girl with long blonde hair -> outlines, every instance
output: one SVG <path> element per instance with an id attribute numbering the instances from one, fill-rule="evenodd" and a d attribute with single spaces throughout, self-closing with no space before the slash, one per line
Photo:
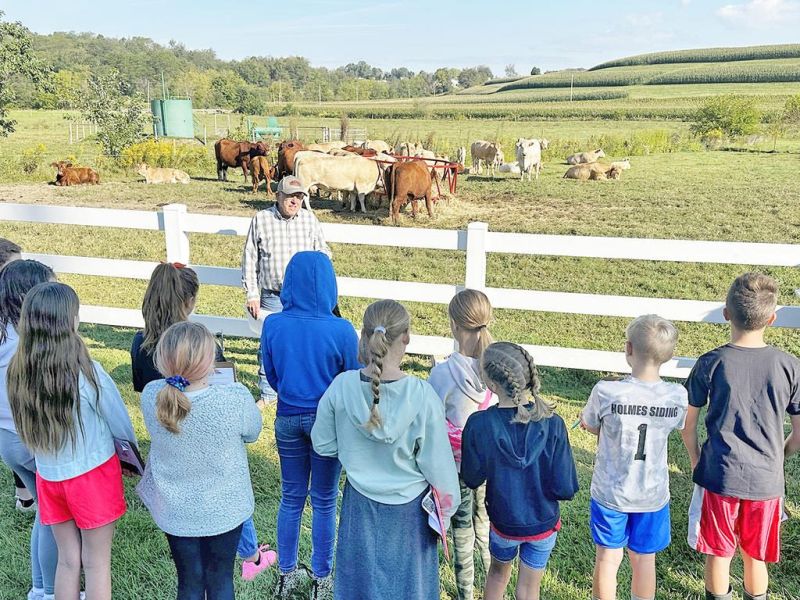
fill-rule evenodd
<path id="1" fill-rule="evenodd" d="M 410 340 L 410 316 L 402 305 L 392 300 L 383 300 L 369 305 L 364 315 L 359 349 L 364 368 L 343 373 L 335 379 L 321 400 L 312 434 L 315 451 L 325 456 L 338 457 L 348 476 L 339 522 L 334 593 L 337 600 L 426 600 L 439 597 L 438 549 L 421 502 L 433 487 L 439 496 L 446 528 L 460 501 L 458 479 L 452 452 L 448 442 L 442 403 L 431 386 L 421 379 L 403 374 L 401 363 Z"/>
<path id="2" fill-rule="evenodd" d="M 66 284 L 46 282 L 32 288 L 23 302 L 17 333 L 19 337 L 18 349 L 8 369 L 8 395 L 15 424 L 21 439 L 35 454 L 39 515 L 42 524 L 51 526 L 59 551 L 54 595 L 59 598 L 78 598 L 82 566 L 87 594 L 92 600 L 109 600 L 111 596 L 110 557 L 115 523 L 126 511 L 120 462 L 115 452 L 114 439 L 121 439 L 136 445 L 136 438 L 124 403 L 112 379 L 98 363 L 92 360 L 77 331 L 79 303 L 76 293 Z"/>
<path id="3" fill-rule="evenodd" d="M 448 312 L 452 334 L 458 345 L 458 351 L 433 368 L 428 380 L 444 403 L 449 438 L 457 466 L 460 470 L 463 428 L 471 414 L 497 403 L 497 399 L 483 382 L 480 371 L 479 360 L 485 350 L 493 341 L 489 329 L 492 317 L 492 308 L 488 298 L 482 291 L 466 289 L 456 294 L 449 303 Z M 473 490 L 468 488 L 460 478 L 461 502 L 453 518 L 454 566 L 458 596 L 459 600 L 472 600 L 474 584 L 474 549 L 477 542 L 484 569 L 488 569 L 490 561 L 489 550 L 489 521 L 485 506 L 485 485 Z"/>

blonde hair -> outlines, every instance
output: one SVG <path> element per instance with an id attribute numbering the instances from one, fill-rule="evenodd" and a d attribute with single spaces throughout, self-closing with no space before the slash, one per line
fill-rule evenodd
<path id="1" fill-rule="evenodd" d="M 383 360 L 389 349 L 396 339 L 410 330 L 410 315 L 403 305 L 393 300 L 382 300 L 369 305 L 365 311 L 359 344 L 359 361 L 365 365 L 373 365 L 371 381 L 371 387 L 373 399 L 369 419 L 363 426 L 370 431 L 382 425 L 382 421 L 378 408 L 380 400 L 380 382 L 383 365 Z"/>
<path id="2" fill-rule="evenodd" d="M 192 302 L 197 298 L 199 287 L 199 280 L 194 270 L 179 263 L 162 263 L 155 268 L 152 274 L 143 300 L 142 311 L 145 323 L 142 347 L 148 352 L 152 352 L 160 337 L 167 328 L 175 323 L 188 320 Z"/>
<path id="3" fill-rule="evenodd" d="M 744 330 L 753 331 L 765 328 L 768 324 L 777 307 L 779 288 L 775 279 L 762 273 L 749 272 L 736 278 L 729 289 L 726 300 L 726 305 L 731 323 Z"/>
<path id="4" fill-rule="evenodd" d="M 99 389 L 93 365 L 86 347 L 76 330 L 79 308 L 78 296 L 73 289 L 63 283 L 45 282 L 37 285 L 28 292 L 22 305 L 18 326 L 18 348 L 10 363 L 7 375 L 9 403 L 17 430 L 23 443 L 35 452 L 57 453 L 69 442 L 75 447 L 79 430 L 84 434 L 81 417 L 79 380 L 81 373 L 97 394 Z"/>
<path id="5" fill-rule="evenodd" d="M 210 331 L 202 324 L 185 321 L 170 326 L 162 335 L 157 344 L 155 354 L 155 364 L 161 374 L 166 378 L 180 376 L 192 383 L 206 376 L 213 367 L 216 347 L 214 338 Z M 156 403 L 156 417 L 168 431 L 176 434 L 180 432 L 179 423 L 190 413 L 191 403 L 188 397 L 180 390 L 172 385 L 167 384 L 158 393 Z"/>
<path id="6" fill-rule="evenodd" d="M 541 385 L 537 369 L 532 356 L 521 346 L 508 342 L 497 342 L 488 346 L 481 357 L 481 370 L 484 381 L 490 381 L 501 387 L 503 391 L 517 406 L 517 412 L 511 423 L 526 423 L 551 417 L 555 406 L 539 396 Z M 533 400 L 533 408 L 527 408 L 529 398 Z"/>
<path id="7" fill-rule="evenodd" d="M 474 346 L 469 349 L 469 355 L 473 358 L 479 358 L 487 347 L 494 341 L 488 329 L 492 316 L 492 306 L 487 296 L 481 291 L 470 289 L 466 289 L 457 293 L 451 300 L 448 307 L 448 315 L 458 327 L 477 334 L 477 340 Z"/>
<path id="8" fill-rule="evenodd" d="M 657 364 L 663 364 L 673 357 L 678 337 L 678 331 L 672 322 L 654 314 L 639 316 L 628 324 L 626 330 L 626 337 L 631 344 L 636 354 L 640 354 Z"/>

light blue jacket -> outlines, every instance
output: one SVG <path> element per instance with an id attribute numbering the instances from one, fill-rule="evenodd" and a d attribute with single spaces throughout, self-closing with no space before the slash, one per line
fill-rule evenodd
<path id="1" fill-rule="evenodd" d="M 98 386 L 98 391 L 87 381 L 82 373 L 79 377 L 80 409 L 83 428 L 83 436 L 78 430 L 75 446 L 68 440 L 62 449 L 53 454 L 38 452 L 34 452 L 38 474 L 47 481 L 64 481 L 86 473 L 106 462 L 115 452 L 114 439 L 121 439 L 136 443 L 136 438 L 131 421 L 124 403 L 114 382 L 98 362 L 92 361 Z"/>
<path id="2" fill-rule="evenodd" d="M 179 423 L 180 433 L 170 433 L 156 418 L 156 400 L 158 392 L 167 384 L 163 379 L 146 384 L 141 396 L 141 407 L 145 423 L 151 437 L 151 446 L 144 474 L 136 490 L 159 528 L 167 534 L 183 537 L 204 537 L 218 535 L 234 529 L 253 514 L 254 501 L 245 443 L 256 442 L 262 427 L 261 415 L 250 392 L 240 383 L 212 386 L 191 397 L 191 408 L 187 416 Z"/>
<path id="3" fill-rule="evenodd" d="M 346 472 L 348 481 L 360 493 L 377 502 L 394 505 L 410 502 L 431 485 L 438 490 L 445 515 L 451 517 L 460 503 L 460 491 L 456 466 L 448 439 L 442 402 L 428 383 L 410 375 L 394 382 L 380 384 L 379 410 L 384 425 L 369 431 L 362 425 L 368 421 L 372 402 L 370 383 L 362 381 L 358 369 L 338 375 L 321 399 L 311 435 L 315 451 L 324 456 L 337 456 Z"/>
<path id="4" fill-rule="evenodd" d="M 11 411 L 7 391 L 7 373 L 10 362 L 16 352 L 18 344 L 18 336 L 13 326 L 9 324 L 6 330 L 6 339 L 0 346 L 0 429 L 7 430 L 16 433 L 16 430 Z"/>

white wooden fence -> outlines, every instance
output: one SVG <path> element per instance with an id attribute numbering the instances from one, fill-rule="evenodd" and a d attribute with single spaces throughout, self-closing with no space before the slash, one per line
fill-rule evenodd
<path id="1" fill-rule="evenodd" d="M 338 277 L 339 294 L 346 296 L 447 304 L 456 292 L 465 287 L 485 290 L 495 308 L 625 317 L 654 313 L 676 321 L 723 323 L 722 302 L 716 302 L 492 288 L 486 286 L 487 253 L 504 253 L 618 259 L 776 266 L 800 266 L 800 245 L 616 238 L 501 233 L 489 232 L 486 223 L 471 223 L 466 230 L 440 230 L 323 223 L 326 240 L 336 243 L 465 251 L 466 269 L 465 286 Z M 250 218 L 187 213 L 186 205 L 171 204 L 156 212 L 0 203 L 0 220 L 163 231 L 166 243 L 166 260 L 190 264 L 190 233 L 246 236 Z M 25 254 L 52 266 L 56 272 L 148 280 L 157 263 L 89 257 Z M 583 349 L 528 345 L 539 365 L 616 372 L 630 372 L 622 353 Z M 83 305 L 80 318 L 85 322 L 142 328 L 143 320 L 139 310 Z M 193 265 L 202 283 L 240 288 L 242 279 L 239 269 Z M 245 319 L 199 315 L 195 317 L 213 331 L 235 336 L 254 337 Z M 414 335 L 408 351 L 415 354 L 442 355 L 453 351 L 453 341 L 448 338 Z M 779 307 L 776 326 L 800 328 L 800 307 Z M 677 357 L 664 366 L 663 374 L 685 378 L 695 360 Z"/>

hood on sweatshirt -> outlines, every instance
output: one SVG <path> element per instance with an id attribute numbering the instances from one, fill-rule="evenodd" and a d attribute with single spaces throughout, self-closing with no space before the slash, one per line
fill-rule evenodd
<path id="1" fill-rule="evenodd" d="M 338 289 L 334 269 L 331 261 L 324 253 L 317 251 L 303 251 L 295 254 L 290 260 L 285 273 L 284 280 L 280 295 L 283 311 L 311 317 L 326 317 L 331 316 L 338 299 Z"/>
<path id="2" fill-rule="evenodd" d="M 465 356 L 457 352 L 449 357 L 446 363 L 455 384 L 463 394 L 479 404 L 483 403 L 486 398 L 486 387 L 482 380 L 478 371 L 478 363 L 477 359 Z"/>
<path id="3" fill-rule="evenodd" d="M 546 449 L 546 445 L 549 435 L 549 429 L 552 421 L 546 418 L 539 421 L 539 427 L 532 427 L 521 424 L 512 424 L 509 428 L 498 421 L 496 430 L 498 435 L 497 443 L 500 454 L 512 465 L 518 468 L 525 468 L 538 462 L 542 454 Z M 497 409 L 490 411 L 491 418 L 500 421 L 504 420 L 511 421 L 517 409 Z"/>

